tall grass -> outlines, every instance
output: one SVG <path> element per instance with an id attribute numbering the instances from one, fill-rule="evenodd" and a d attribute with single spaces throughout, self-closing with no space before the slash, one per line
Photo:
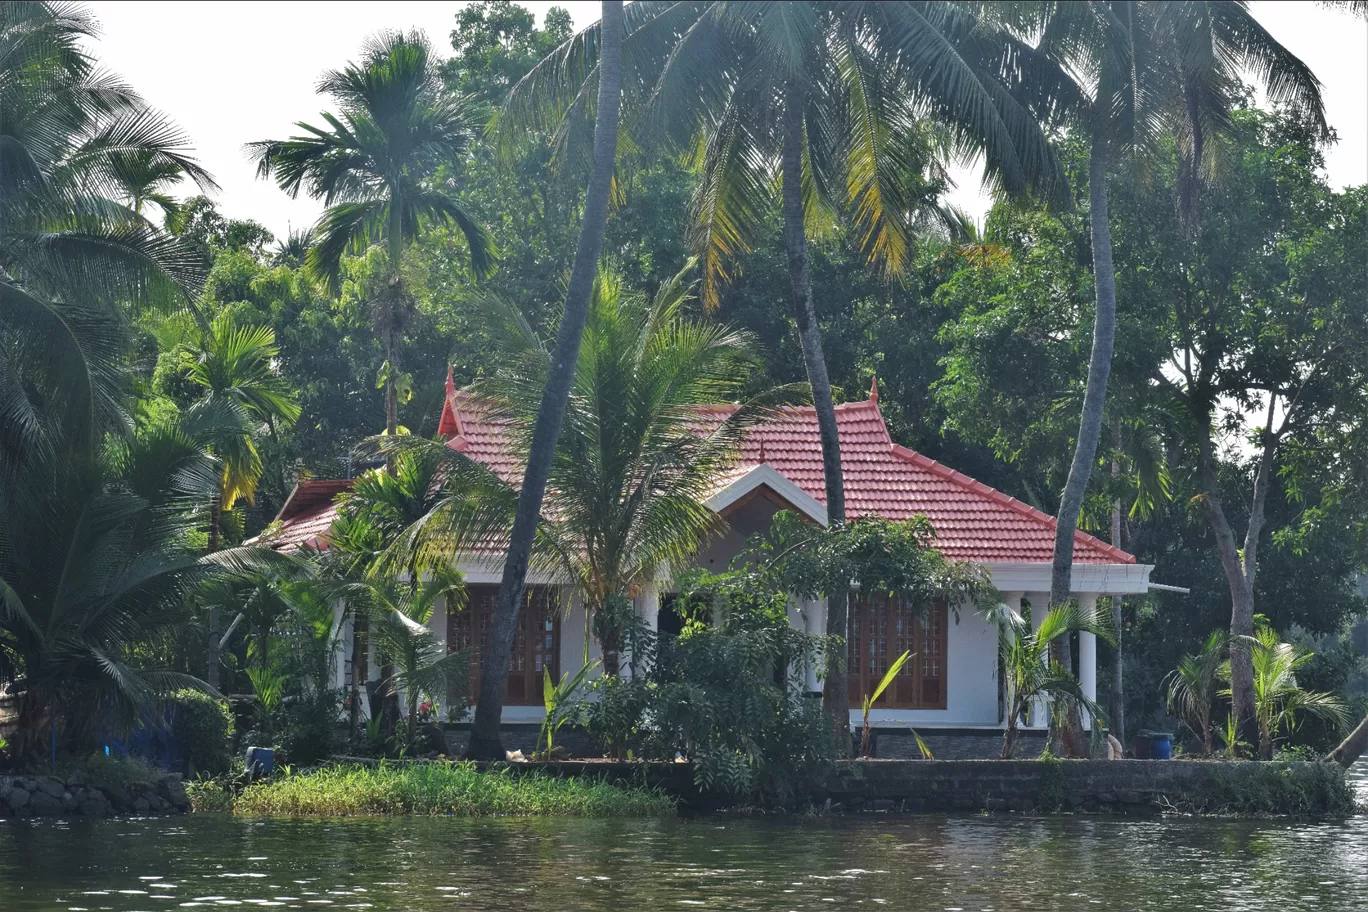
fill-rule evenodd
<path id="1" fill-rule="evenodd" d="M 302 817 L 327 816 L 426 815 L 449 816 L 568 816 L 591 817 L 672 815 L 675 811 L 674 801 L 660 792 L 640 787 L 620 787 L 592 778 L 556 778 L 537 773 L 518 774 L 511 770 L 483 771 L 469 763 L 427 763 L 377 766 L 339 765 L 297 774 L 291 774 L 246 786 L 232 803 L 233 812 L 240 815 Z"/>

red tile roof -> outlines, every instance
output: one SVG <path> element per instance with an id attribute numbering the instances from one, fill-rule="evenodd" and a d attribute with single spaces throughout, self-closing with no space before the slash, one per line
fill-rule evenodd
<path id="1" fill-rule="evenodd" d="M 301 548 L 326 549 L 328 532 L 336 515 L 335 501 L 339 495 L 349 490 L 353 483 L 351 479 L 334 480 L 304 480 L 299 482 L 276 518 L 277 526 L 261 537 L 275 549 L 293 551 Z"/>
<path id="2" fill-rule="evenodd" d="M 892 441 L 878 406 L 877 389 L 871 389 L 871 399 L 836 406 L 848 515 L 852 517 L 875 515 L 897 520 L 925 514 L 936 532 L 938 547 L 950 558 L 986 563 L 1049 563 L 1053 555 L 1054 518 L 1032 507 Z M 786 407 L 772 420 L 749 431 L 742 451 L 740 471 L 765 462 L 819 502 L 826 503 L 816 411 L 810 407 Z M 522 461 L 507 421 L 493 419 L 480 399 L 454 388 L 451 382 L 440 425 L 450 447 L 487 466 L 513 485 L 521 481 Z M 286 515 L 298 497 L 296 493 L 280 517 L 284 525 L 274 542 L 314 540 L 325 531 L 333 508 L 301 510 L 298 517 Z M 1076 564 L 1134 563 L 1134 556 L 1081 531 L 1075 537 Z M 735 411 L 735 405 L 719 405 L 699 410 L 720 420 Z M 314 504 L 323 495 L 325 482 L 305 482 L 313 487 L 302 503 Z"/>

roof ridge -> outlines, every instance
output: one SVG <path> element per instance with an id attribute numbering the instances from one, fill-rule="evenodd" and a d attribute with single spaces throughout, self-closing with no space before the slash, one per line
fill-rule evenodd
<path id="1" fill-rule="evenodd" d="M 914 450 L 894 443 L 892 448 L 894 455 L 920 466 L 943 478 L 990 499 L 1024 516 L 1048 526 L 1053 530 L 1056 526 L 1056 518 L 1040 510 L 980 481 L 951 468 Z M 1135 563 L 1137 558 L 1120 548 L 1081 530 L 1075 529 L 1075 543 L 1081 541 L 1107 555 L 1115 557 L 1126 563 Z"/>

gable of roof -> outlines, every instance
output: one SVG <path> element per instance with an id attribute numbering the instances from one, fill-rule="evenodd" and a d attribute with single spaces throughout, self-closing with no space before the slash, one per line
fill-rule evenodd
<path id="1" fill-rule="evenodd" d="M 353 479 L 306 480 L 298 482 L 276 517 L 276 526 L 265 540 L 273 549 L 284 551 L 293 551 L 305 548 L 324 551 L 327 547 L 327 535 L 336 516 L 336 499 L 352 487 Z"/>

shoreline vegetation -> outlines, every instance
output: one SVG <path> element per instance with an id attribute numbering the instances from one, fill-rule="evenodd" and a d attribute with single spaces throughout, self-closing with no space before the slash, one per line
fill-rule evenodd
<path id="1" fill-rule="evenodd" d="M 236 789 L 226 780 L 203 780 L 189 785 L 192 811 L 227 811 L 241 816 L 314 817 L 387 816 L 397 815 L 481 817 L 506 816 L 626 817 L 669 816 L 676 812 L 675 800 L 660 791 L 632 785 L 618 786 L 598 779 L 515 773 L 509 769 L 486 771 L 469 762 L 342 764 L 299 772 L 290 772 Z"/>

